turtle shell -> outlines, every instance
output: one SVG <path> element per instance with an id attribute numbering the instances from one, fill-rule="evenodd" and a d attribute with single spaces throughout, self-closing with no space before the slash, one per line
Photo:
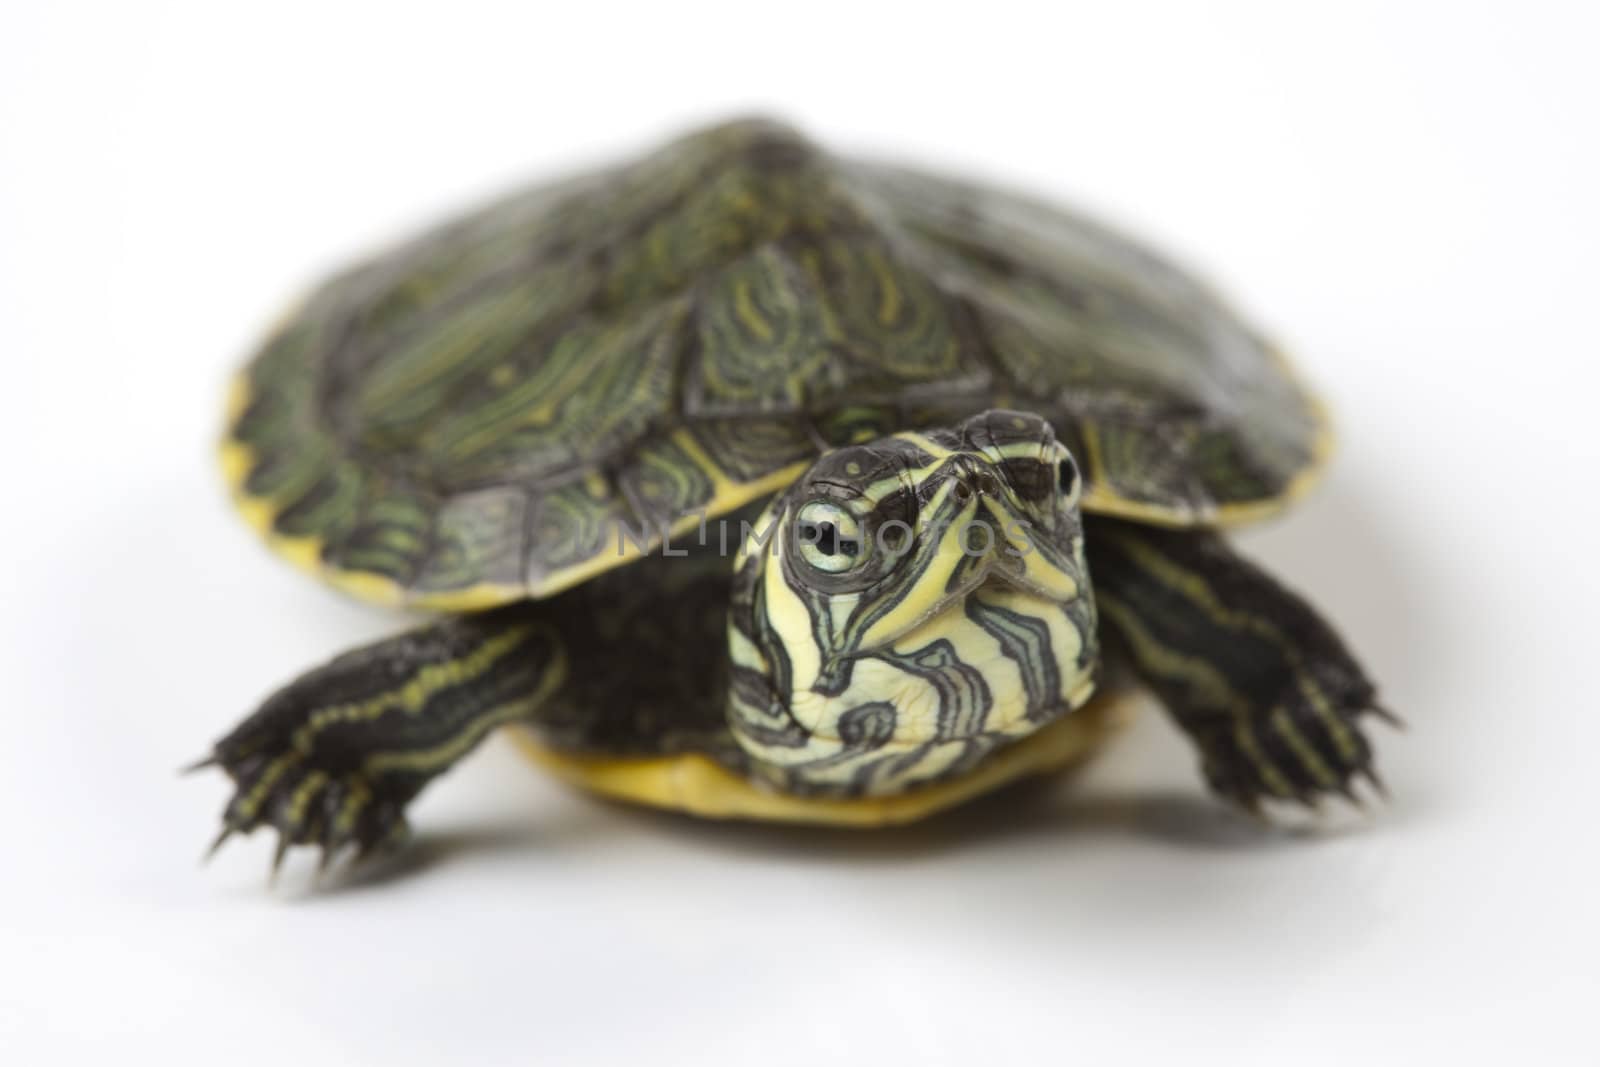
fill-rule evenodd
<path id="1" fill-rule="evenodd" d="M 789 482 L 825 448 L 914 426 L 944 424 L 993 406 L 1026 409 L 1050 418 L 1085 470 L 1085 509 L 1180 526 L 1247 518 L 1278 506 L 1317 464 L 1325 436 L 1320 411 L 1268 344 L 1196 280 L 1143 246 L 1079 215 L 1007 192 L 826 152 L 782 124 L 745 120 L 689 135 L 634 163 L 523 191 L 362 263 L 322 284 L 273 334 L 240 377 L 223 454 L 242 509 L 281 551 L 342 586 L 373 599 L 458 610 L 547 595 L 640 554 L 664 533 L 734 509 Z"/>

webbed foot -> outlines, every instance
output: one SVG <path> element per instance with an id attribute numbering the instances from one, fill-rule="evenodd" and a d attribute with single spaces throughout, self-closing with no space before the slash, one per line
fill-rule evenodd
<path id="1" fill-rule="evenodd" d="M 279 835 L 274 871 L 291 845 L 320 845 L 323 867 L 352 847 L 359 858 L 394 845 L 407 836 L 406 807 L 426 785 L 471 750 L 498 725 L 529 715 L 562 680 L 562 650 L 553 630 L 510 610 L 451 619 L 352 651 L 308 673 L 273 695 L 252 715 L 213 746 L 212 753 L 192 769 L 217 765 L 236 787 L 222 815 L 223 827 L 208 856 L 232 836 L 271 826 Z"/>
<path id="2" fill-rule="evenodd" d="M 1332 628 L 1301 598 L 1232 550 L 1219 536 L 1200 530 L 1165 530 L 1098 518 L 1088 533 L 1090 561 L 1102 617 L 1116 644 L 1199 749 L 1203 775 L 1214 793 L 1255 814 L 1266 801 L 1285 801 L 1316 809 L 1326 797 L 1342 797 L 1359 806 L 1358 781 L 1384 794 L 1364 726 L 1372 716 L 1398 724 L 1377 702 L 1375 687 Z"/>

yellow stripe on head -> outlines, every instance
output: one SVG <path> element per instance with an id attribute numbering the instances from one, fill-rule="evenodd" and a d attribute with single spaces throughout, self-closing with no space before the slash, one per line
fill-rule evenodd
<path id="1" fill-rule="evenodd" d="M 730 632 L 737 663 L 760 675 L 765 685 L 740 689 L 730 704 L 730 726 L 758 768 L 785 788 L 857 795 L 888 793 L 962 773 L 998 746 L 1039 729 L 1089 699 L 1095 671 L 1094 614 L 1084 562 L 1076 472 L 1042 419 L 1012 413 L 987 413 L 950 430 L 900 433 L 826 454 L 770 506 L 740 554 Z"/>

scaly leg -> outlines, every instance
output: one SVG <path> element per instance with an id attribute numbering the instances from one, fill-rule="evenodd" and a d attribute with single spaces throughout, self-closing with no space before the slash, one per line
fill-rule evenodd
<path id="1" fill-rule="evenodd" d="M 404 807 L 431 781 L 471 750 L 497 726 L 530 715 L 564 683 L 566 656 L 555 630 L 515 607 L 484 614 L 453 618 L 348 652 L 304 675 L 267 699 L 255 713 L 215 744 L 211 755 L 196 766 L 218 765 L 233 781 L 237 790 L 223 813 L 223 829 L 213 850 L 231 835 L 270 825 L 280 833 L 275 867 L 291 844 L 321 844 L 324 864 L 345 846 L 354 845 L 364 854 L 405 834 Z"/>
<path id="2" fill-rule="evenodd" d="M 1304 600 L 1234 553 L 1220 537 L 1199 530 L 1164 530 L 1100 518 L 1088 526 L 1086 537 L 1091 571 L 1104 628 L 1200 750 L 1203 773 L 1214 792 L 1253 811 L 1266 797 L 1314 806 L 1330 791 L 1354 800 L 1352 779 L 1362 776 L 1381 790 L 1360 720 L 1367 713 L 1393 719 L 1375 704 L 1376 690 L 1333 630 Z"/>

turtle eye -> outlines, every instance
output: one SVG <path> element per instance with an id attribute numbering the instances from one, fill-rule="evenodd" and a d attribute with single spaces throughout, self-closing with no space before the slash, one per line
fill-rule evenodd
<path id="1" fill-rule="evenodd" d="M 1079 478 L 1078 469 L 1072 457 L 1063 451 L 1057 463 L 1056 479 L 1059 492 L 1063 497 L 1072 498 L 1078 488 Z"/>
<path id="2" fill-rule="evenodd" d="M 864 545 L 859 525 L 853 515 L 829 501 L 814 501 L 801 508 L 797 516 L 796 535 L 801 557 L 813 568 L 828 574 L 842 573 L 854 567 L 864 554 Z"/>

